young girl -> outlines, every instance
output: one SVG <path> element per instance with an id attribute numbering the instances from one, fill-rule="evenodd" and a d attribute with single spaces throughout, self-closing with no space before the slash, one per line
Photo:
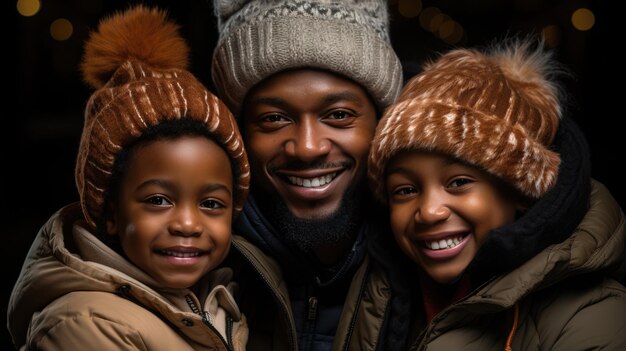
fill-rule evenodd
<path id="1" fill-rule="evenodd" d="M 602 191 L 601 184 L 590 182 L 588 155 L 583 137 L 570 120 L 563 118 L 556 85 L 550 79 L 556 65 L 542 49 L 533 50 L 530 42 L 519 41 L 485 52 L 474 50 L 454 50 L 442 56 L 406 85 L 396 103 L 388 109 L 378 126 L 369 159 L 370 182 L 377 197 L 389 205 L 391 226 L 398 247 L 417 265 L 414 274 L 416 292 L 413 296 L 413 334 L 410 341 L 412 350 L 626 350 L 626 289 L 612 278 L 624 278 L 626 233 L 624 214 L 610 197 L 596 198 L 589 204 L 589 193 Z"/>
<path id="2" fill-rule="evenodd" d="M 242 208 L 249 182 L 248 164 L 239 132 L 229 110 L 184 68 L 188 50 L 175 24 L 168 22 L 164 12 L 139 6 L 105 20 L 87 43 L 82 69 L 87 81 L 98 89 L 88 101 L 76 169 L 76 179 L 81 205 L 71 205 L 59 211 L 40 232 L 29 253 L 9 304 L 9 328 L 17 348 L 51 350 L 244 350 L 247 339 L 246 321 L 233 297 L 235 285 L 230 268 L 220 266 L 230 250 L 232 219 Z"/>

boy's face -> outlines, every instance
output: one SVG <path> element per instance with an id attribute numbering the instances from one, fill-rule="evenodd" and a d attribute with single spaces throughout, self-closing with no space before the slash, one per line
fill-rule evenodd
<path id="1" fill-rule="evenodd" d="M 474 167 L 462 164 L 441 155 L 416 151 L 407 151 L 394 156 L 387 166 L 386 189 L 389 198 L 391 226 L 396 240 L 401 249 L 433 279 L 441 283 L 448 283 L 459 277 L 470 263 L 491 230 L 515 221 L 516 210 L 521 209 L 512 199 L 505 197 L 497 180 L 488 174 Z"/>
<path id="2" fill-rule="evenodd" d="M 337 211 L 344 195 L 349 188 L 363 181 L 369 147 L 376 125 L 376 110 L 366 91 L 359 85 L 345 78 L 318 70 L 303 69 L 279 73 L 267 79 L 252 90 L 246 98 L 243 119 L 244 138 L 255 185 L 261 187 L 266 193 L 277 194 L 296 217 L 306 219 L 324 218 Z"/>
<path id="3" fill-rule="evenodd" d="M 204 137 L 189 136 L 180 138 L 155 141 L 138 147 L 132 151 L 127 167 L 120 184 L 118 202 L 113 205 L 112 217 L 107 222 L 108 234 L 119 236 L 121 246 L 128 259 L 164 286 L 172 288 L 184 288 L 192 286 L 205 274 L 222 262 L 229 250 L 232 215 L 232 202 L 233 182 L 229 158 L 218 145 Z"/>

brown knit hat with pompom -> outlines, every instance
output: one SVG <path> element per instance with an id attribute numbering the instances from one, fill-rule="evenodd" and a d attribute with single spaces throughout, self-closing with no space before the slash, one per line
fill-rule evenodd
<path id="1" fill-rule="evenodd" d="M 557 130 L 561 113 L 557 86 L 548 79 L 557 67 L 550 54 L 540 48 L 531 51 L 531 41 L 517 41 L 493 49 L 485 53 L 475 50 L 462 49 L 454 50 L 442 56 L 435 62 L 426 66 L 423 72 L 409 81 L 403 89 L 396 103 L 387 110 L 378 125 L 369 158 L 369 180 L 377 198 L 386 202 L 384 179 L 386 163 L 395 155 L 404 150 L 421 150 L 439 152 L 467 162 L 500 178 L 523 194 L 531 198 L 539 198 L 555 185 L 560 159 L 558 154 L 549 149 Z"/>
<path id="2" fill-rule="evenodd" d="M 235 181 L 233 214 L 237 215 L 242 208 L 249 186 L 249 167 L 239 130 L 231 113 L 225 105 L 186 70 L 189 50 L 184 40 L 179 34 L 177 25 L 168 21 L 166 12 L 140 5 L 102 20 L 97 31 L 92 33 L 86 44 L 83 62 L 81 66 L 85 81 L 96 89 L 87 103 L 84 126 L 79 147 L 75 176 L 83 212 L 88 223 L 94 227 L 98 218 L 103 214 L 104 196 L 109 183 L 117 153 L 142 134 L 146 128 L 168 120 L 187 118 L 204 123 L 216 142 L 226 151 L 233 163 L 232 168 L 238 177 Z"/>

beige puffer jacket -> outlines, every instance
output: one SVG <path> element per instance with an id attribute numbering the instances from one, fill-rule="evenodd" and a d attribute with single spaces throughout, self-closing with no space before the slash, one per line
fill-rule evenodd
<path id="1" fill-rule="evenodd" d="M 58 211 L 41 229 L 31 247 L 11 296 L 8 308 L 8 327 L 16 347 L 23 349 L 64 350 L 245 350 L 247 335 L 246 321 L 231 294 L 234 284 L 230 281 L 232 273 L 229 268 L 220 268 L 210 273 L 200 289 L 203 293 L 197 295 L 188 289 L 167 289 L 161 287 L 147 275 L 105 245 L 85 229 L 79 204 L 72 204 Z"/>

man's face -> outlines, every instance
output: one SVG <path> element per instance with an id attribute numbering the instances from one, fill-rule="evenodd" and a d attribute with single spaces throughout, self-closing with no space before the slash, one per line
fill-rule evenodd
<path id="1" fill-rule="evenodd" d="M 347 189 L 363 181 L 369 147 L 376 125 L 376 111 L 373 102 L 361 86 L 345 78 L 327 72 L 307 69 L 279 73 L 265 80 L 250 91 L 244 104 L 243 121 L 244 138 L 255 184 L 268 194 L 277 194 L 296 217 L 306 219 L 325 218 L 336 212 Z"/>

